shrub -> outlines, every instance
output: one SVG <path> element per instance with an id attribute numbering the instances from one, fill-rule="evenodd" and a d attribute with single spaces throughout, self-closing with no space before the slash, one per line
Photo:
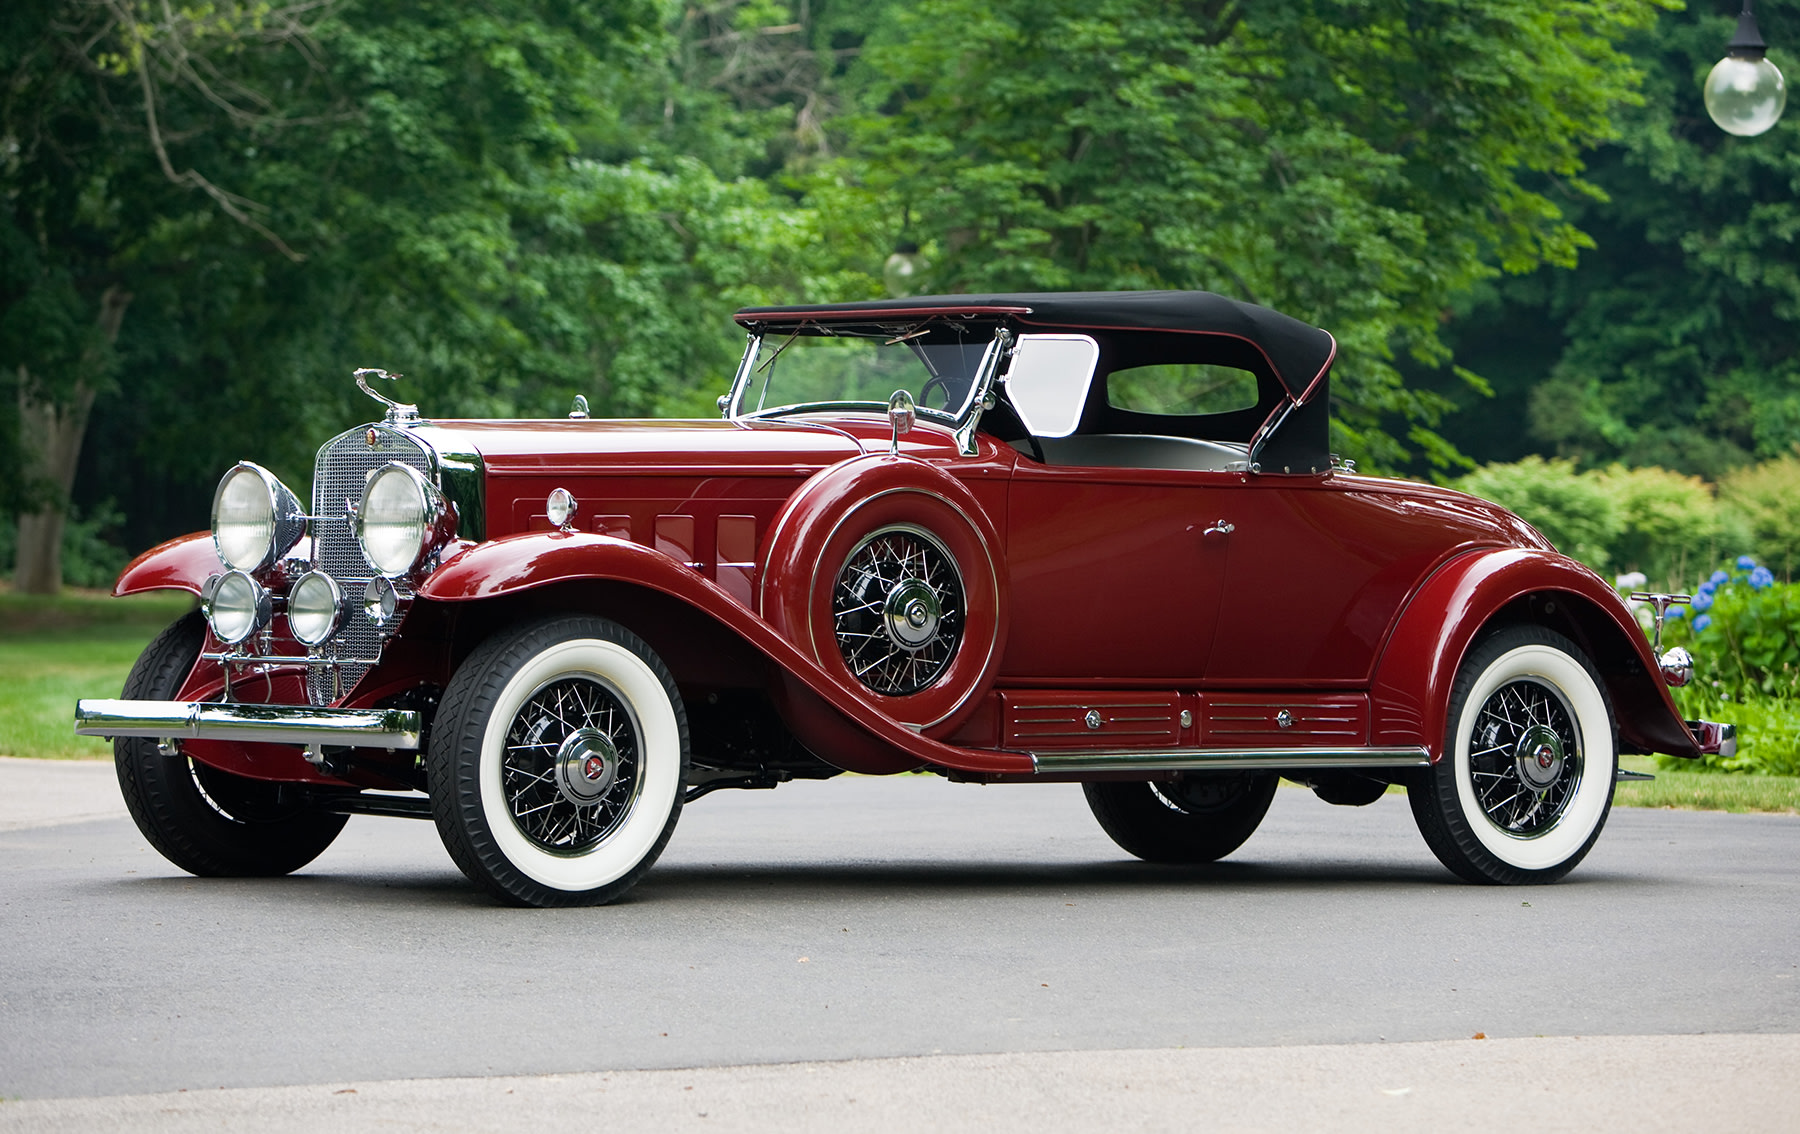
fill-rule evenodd
<path id="1" fill-rule="evenodd" d="M 1687 716 L 1729 721 L 1739 726 L 1739 750 L 1734 758 L 1708 757 L 1702 764 L 1718 770 L 1800 775 L 1800 584 L 1778 582 L 1770 570 L 1746 554 L 1716 570 L 1695 589 L 1691 611 L 1673 608 L 1664 642 L 1689 646 L 1696 658 L 1697 682 L 1677 695 Z M 1692 768 L 1693 764 L 1683 761 L 1666 766 Z"/>
<path id="2" fill-rule="evenodd" d="M 1454 487 L 1504 506 L 1526 520 L 1554 544 L 1558 550 L 1603 573 L 1613 566 L 1611 547 L 1625 527 L 1613 498 L 1594 477 L 1578 474 L 1572 461 L 1531 456 L 1512 464 L 1487 464 L 1455 482 Z"/>
<path id="3" fill-rule="evenodd" d="M 1793 455 L 1736 470 L 1722 478 L 1719 488 L 1720 503 L 1729 518 L 1741 523 L 1749 538 L 1753 554 L 1784 581 L 1792 581 L 1800 564 L 1800 455 Z"/>
<path id="4" fill-rule="evenodd" d="M 1720 537 L 1720 512 L 1711 487 L 1702 479 L 1659 468 L 1628 468 L 1617 464 L 1592 475 L 1613 503 L 1619 527 L 1608 549 L 1612 569 L 1642 572 L 1659 587 L 1678 588 L 1698 567 L 1715 559 Z"/>

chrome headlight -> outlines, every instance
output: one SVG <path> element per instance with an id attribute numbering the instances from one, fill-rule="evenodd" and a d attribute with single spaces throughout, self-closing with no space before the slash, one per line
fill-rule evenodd
<path id="1" fill-rule="evenodd" d="M 379 574 L 392 578 L 406 574 L 453 533 L 454 517 L 438 488 L 415 469 L 395 461 L 370 472 L 360 506 L 355 517 L 355 534 L 364 556 Z"/>
<path id="2" fill-rule="evenodd" d="M 289 627 L 294 637 L 307 646 L 318 646 L 330 638 L 341 624 L 344 607 L 342 589 L 334 579 L 324 572 L 315 570 L 305 574 L 296 582 L 288 597 L 287 612 Z"/>
<path id="3" fill-rule="evenodd" d="M 268 591 L 242 570 L 232 570 L 208 582 L 202 598 L 201 610 L 214 635 L 225 644 L 236 645 L 244 642 L 269 623 L 272 610 L 272 602 Z"/>
<path id="4" fill-rule="evenodd" d="M 244 572 L 261 572 L 292 549 L 305 534 L 307 518 L 296 496 L 266 469 L 249 462 L 239 462 L 219 481 L 212 507 L 213 540 L 221 560 L 229 567 Z"/>

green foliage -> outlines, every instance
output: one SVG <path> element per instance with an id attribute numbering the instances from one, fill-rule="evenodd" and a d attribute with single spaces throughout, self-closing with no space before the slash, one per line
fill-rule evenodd
<path id="1" fill-rule="evenodd" d="M 1619 137 L 1591 154 L 1587 179 L 1606 194 L 1602 200 L 1546 189 L 1595 243 L 1572 272 L 1542 270 L 1524 278 L 1498 281 L 1461 300 L 1446 333 L 1462 364 L 1492 380 L 1496 401 L 1473 396 L 1448 374 L 1424 383 L 1468 407 L 1445 421 L 1445 434 L 1481 459 L 1508 459 L 1532 450 L 1569 456 L 1588 464 L 1657 465 L 1718 480 L 1732 467 L 1785 454 L 1800 438 L 1800 134 L 1793 113 L 1766 134 L 1752 139 L 1727 136 L 1708 120 L 1701 104 L 1700 81 L 1723 53 L 1741 6 L 1736 0 L 1698 0 L 1623 41 L 1645 75 L 1643 103 L 1618 112 Z M 1771 59 L 1792 80 L 1800 63 L 1800 2 L 1765 0 L 1755 10 Z"/>
<path id="2" fill-rule="evenodd" d="M 1530 522 L 1560 550 L 1602 574 L 1640 572 L 1656 586 L 1681 590 L 1698 565 L 1714 562 L 1728 522 L 1710 486 L 1698 478 L 1655 468 L 1628 468 L 1617 464 L 1598 471 L 1580 471 L 1572 460 L 1531 456 L 1516 462 L 1485 465 L 1453 483 L 1455 487 L 1501 504 Z"/>
<path id="3" fill-rule="evenodd" d="M 1581 196 L 1581 147 L 1612 135 L 1611 112 L 1632 97 L 1637 74 L 1612 42 L 1652 18 L 1654 5 L 1523 0 L 1291 0 L 1285 3 L 1177 8 L 1147 0 L 917 0 L 866 48 L 871 85 L 850 135 L 861 183 L 886 205 L 889 239 L 902 230 L 921 241 L 934 266 L 926 285 L 937 290 L 1202 287 L 1274 306 L 1333 329 L 1342 347 L 1333 400 L 1340 448 L 1369 462 L 1392 467 L 1408 454 L 1391 423 L 1432 460 L 1454 464 L 1457 455 L 1429 429 L 1448 402 L 1403 385 L 1391 361 L 1395 350 L 1438 362 L 1447 355 L 1437 333 L 1446 294 L 1503 270 L 1570 263 L 1587 241 L 1550 197 L 1526 182 L 1539 173 Z"/>
<path id="4" fill-rule="evenodd" d="M 1782 578 L 1791 581 L 1800 567 L 1800 456 L 1788 455 L 1757 465 L 1738 469 L 1724 477 L 1719 486 L 1721 504 L 1734 523 L 1743 528 L 1754 556 Z"/>
<path id="5" fill-rule="evenodd" d="M 1483 466 L 1454 483 L 1458 489 L 1500 504 L 1519 515 L 1550 540 L 1557 549 L 1604 574 L 1614 565 L 1612 546 L 1624 530 L 1624 521 L 1613 498 L 1595 478 L 1578 473 L 1570 460 L 1547 460 L 1534 456 L 1512 464 Z"/>
<path id="6" fill-rule="evenodd" d="M 1672 608 L 1664 639 L 1666 644 L 1687 646 L 1697 659 L 1695 682 L 1676 694 L 1686 716 L 1731 722 L 1739 728 L 1739 747 L 1735 757 L 1705 757 L 1700 766 L 1717 770 L 1786 775 L 1800 775 L 1800 584 L 1776 582 L 1770 570 L 1744 555 L 1713 572 L 1694 589 L 1691 609 Z M 1685 760 L 1679 766 L 1694 767 Z"/>
<path id="7" fill-rule="evenodd" d="M 124 517 L 111 500 L 106 500 L 89 513 L 77 506 L 70 509 L 65 521 L 61 554 L 63 580 L 67 585 L 85 588 L 110 588 L 129 558 L 121 545 L 120 531 Z M 0 514 L 0 577 L 10 576 L 16 567 L 17 544 L 17 522 L 11 514 Z"/>
<path id="8" fill-rule="evenodd" d="M 1700 565 L 1714 560 L 1721 542 L 1722 515 L 1712 487 L 1698 478 L 1658 468 L 1629 468 L 1616 464 L 1589 475 L 1610 501 L 1619 526 L 1608 547 L 1608 559 L 1614 570 L 1642 572 L 1659 587 L 1679 588 Z"/>

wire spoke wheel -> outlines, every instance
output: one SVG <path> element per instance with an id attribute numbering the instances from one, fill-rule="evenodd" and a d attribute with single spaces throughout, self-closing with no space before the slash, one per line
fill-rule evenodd
<path id="1" fill-rule="evenodd" d="M 634 719 L 615 691 L 590 676 L 558 678 L 532 693 L 516 713 L 506 735 L 500 779 L 507 806 L 516 826 L 532 843 L 552 853 L 579 854 L 604 840 L 622 822 L 637 796 L 639 733 Z"/>
<path id="2" fill-rule="evenodd" d="M 849 671 L 870 690 L 883 695 L 904 696 L 926 689 L 949 668 L 962 641 L 966 611 L 965 588 L 953 557 L 935 537 L 912 525 L 898 525 L 877 530 L 854 547 L 840 572 L 832 596 L 832 620 L 837 643 Z"/>
<path id="3" fill-rule="evenodd" d="M 1607 693 L 1585 653 L 1570 639 L 1545 626 L 1519 625 L 1497 630 L 1469 650 L 1450 692 L 1443 754 L 1407 782 L 1408 800 L 1423 837 L 1442 863 L 1461 878 L 1478 883 L 1524 884 L 1556 881 L 1583 859 L 1597 838 L 1610 811 L 1617 758 L 1616 730 Z"/>
<path id="4" fill-rule="evenodd" d="M 1581 744 L 1567 705 L 1555 690 L 1541 681 L 1517 680 L 1502 687 L 1486 700 L 1476 716 L 1470 754 L 1470 778 L 1481 810 L 1497 827 L 1516 837 L 1532 838 L 1556 825 L 1582 775 Z"/>

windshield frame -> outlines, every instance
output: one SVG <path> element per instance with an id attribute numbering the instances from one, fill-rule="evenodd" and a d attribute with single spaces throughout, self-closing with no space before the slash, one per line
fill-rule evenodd
<path id="1" fill-rule="evenodd" d="M 827 323 L 810 320 L 793 323 L 756 325 L 749 329 L 745 351 L 728 394 L 721 401 L 722 416 L 730 420 L 757 420 L 812 413 L 865 413 L 886 415 L 888 401 L 834 401 L 789 403 L 752 410 L 744 408 L 759 373 L 796 337 L 855 337 L 895 344 L 920 335 L 939 321 L 934 319 L 914 320 L 898 323 L 861 323 L 859 328 L 879 328 L 879 334 L 846 334 Z M 1004 347 L 1009 338 L 1003 328 L 995 326 L 985 345 L 965 399 L 954 411 L 917 405 L 916 416 L 947 426 L 961 435 L 992 391 Z M 929 362 L 919 355 L 921 363 L 929 370 Z M 773 354 L 766 348 L 773 342 Z"/>

